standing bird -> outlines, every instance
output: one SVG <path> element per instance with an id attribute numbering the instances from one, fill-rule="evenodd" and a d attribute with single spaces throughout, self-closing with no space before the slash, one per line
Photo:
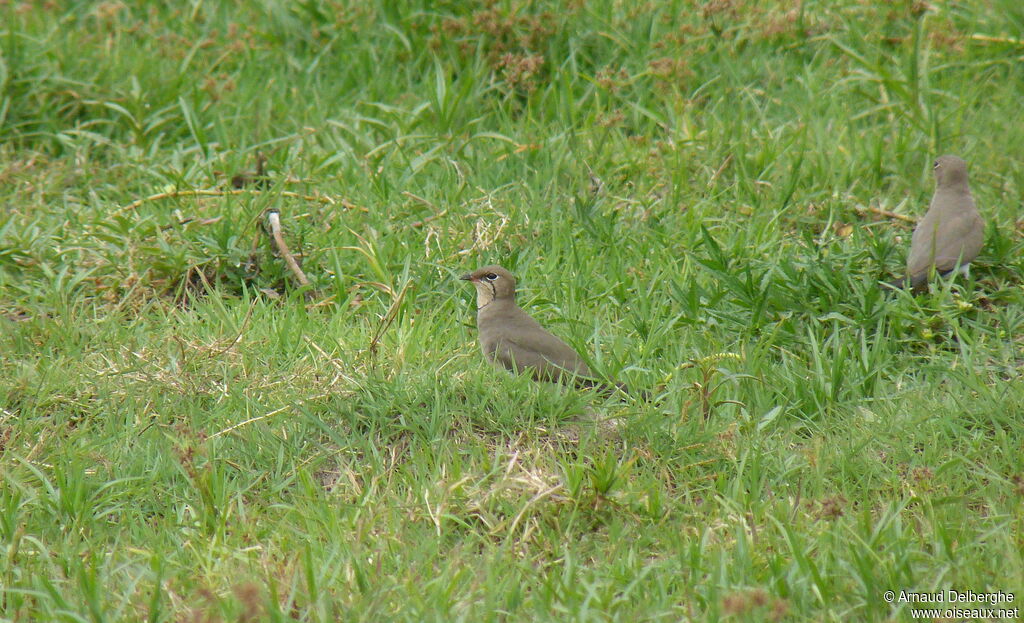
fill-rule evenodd
<path id="1" fill-rule="evenodd" d="M 932 266 L 939 275 L 945 275 L 959 268 L 966 276 L 969 264 L 979 253 L 983 245 L 984 225 L 972 197 L 968 182 L 967 166 L 964 160 L 954 155 L 943 155 L 936 160 L 933 167 L 936 180 L 936 189 L 927 212 L 914 230 L 905 277 L 888 284 L 896 288 L 911 287 L 914 292 L 924 291 Z"/>
<path id="2" fill-rule="evenodd" d="M 597 381 L 587 365 L 573 348 L 546 330 L 515 303 L 515 278 L 508 270 L 492 264 L 462 276 L 462 280 L 470 281 L 475 286 L 477 294 L 477 322 L 480 346 L 486 358 L 493 363 L 516 373 L 530 372 L 534 379 L 553 382 L 573 383 L 578 387 L 595 387 L 608 394 L 614 393 L 615 388 Z M 617 388 L 627 391 L 625 384 L 616 384 Z"/>

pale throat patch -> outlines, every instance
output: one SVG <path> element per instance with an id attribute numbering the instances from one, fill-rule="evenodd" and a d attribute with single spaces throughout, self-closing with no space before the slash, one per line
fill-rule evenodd
<path id="1" fill-rule="evenodd" d="M 495 297 L 494 296 L 493 286 L 489 283 L 480 281 L 474 284 L 476 286 L 477 296 L 477 309 L 481 309 L 493 301 Z"/>

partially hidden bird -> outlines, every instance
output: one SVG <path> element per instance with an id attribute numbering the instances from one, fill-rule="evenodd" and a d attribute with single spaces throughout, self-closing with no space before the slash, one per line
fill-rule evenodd
<path id="1" fill-rule="evenodd" d="M 544 328 L 515 303 L 516 281 L 511 272 L 500 266 L 490 264 L 460 277 L 475 286 L 477 295 L 477 322 L 479 343 L 485 357 L 494 364 L 516 373 L 529 373 L 535 380 L 573 384 L 578 387 L 593 387 L 607 394 L 615 393 L 616 388 L 628 393 L 627 386 L 619 382 L 612 386 L 597 380 L 588 366 L 574 349 Z"/>
<path id="2" fill-rule="evenodd" d="M 959 269 L 966 275 L 970 262 L 977 257 L 983 245 L 984 235 L 984 223 L 977 209 L 970 190 L 966 162 L 955 155 L 942 155 L 934 161 L 933 169 L 936 181 L 936 188 L 928 210 L 913 232 L 905 276 L 890 283 L 893 288 L 911 288 L 915 293 L 926 289 L 931 269 L 943 276 Z"/>

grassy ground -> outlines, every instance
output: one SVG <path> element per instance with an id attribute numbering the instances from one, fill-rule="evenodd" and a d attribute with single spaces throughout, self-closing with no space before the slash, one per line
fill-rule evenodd
<path id="1" fill-rule="evenodd" d="M 1024 606 L 1024 264 L 1021 220 L 1024 68 L 1020 1 L 952 2 L 753 2 L 318 2 L 301 3 L 0 3 L 0 509 L 0 619 L 7 621 L 621 621 L 911 621 L 909 606 L 884 602 L 884 591 L 1012 591 Z M 473 292 L 457 275 L 486 263 L 502 263 L 520 276 L 522 306 L 580 350 L 600 372 L 660 394 L 651 405 L 533 383 L 486 366 L 475 345 Z M 917 297 L 882 297 L 875 283 L 900 271 L 911 227 L 878 211 L 921 216 L 933 189 L 929 164 L 942 152 L 967 158 L 988 237 L 970 278 Z M 302 292 L 260 231 L 261 213 L 280 207 L 287 237 L 313 284 Z M 262 192 L 136 200 L 177 189 L 230 190 L 230 176 L 252 166 L 265 152 L 271 185 Z"/>

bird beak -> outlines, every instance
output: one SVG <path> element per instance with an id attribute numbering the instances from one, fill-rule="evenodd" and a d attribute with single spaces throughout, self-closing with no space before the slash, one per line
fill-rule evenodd
<path id="1" fill-rule="evenodd" d="M 468 273 L 463 275 L 458 279 L 463 280 L 470 281 L 474 281 L 473 277 L 471 273 Z"/>

